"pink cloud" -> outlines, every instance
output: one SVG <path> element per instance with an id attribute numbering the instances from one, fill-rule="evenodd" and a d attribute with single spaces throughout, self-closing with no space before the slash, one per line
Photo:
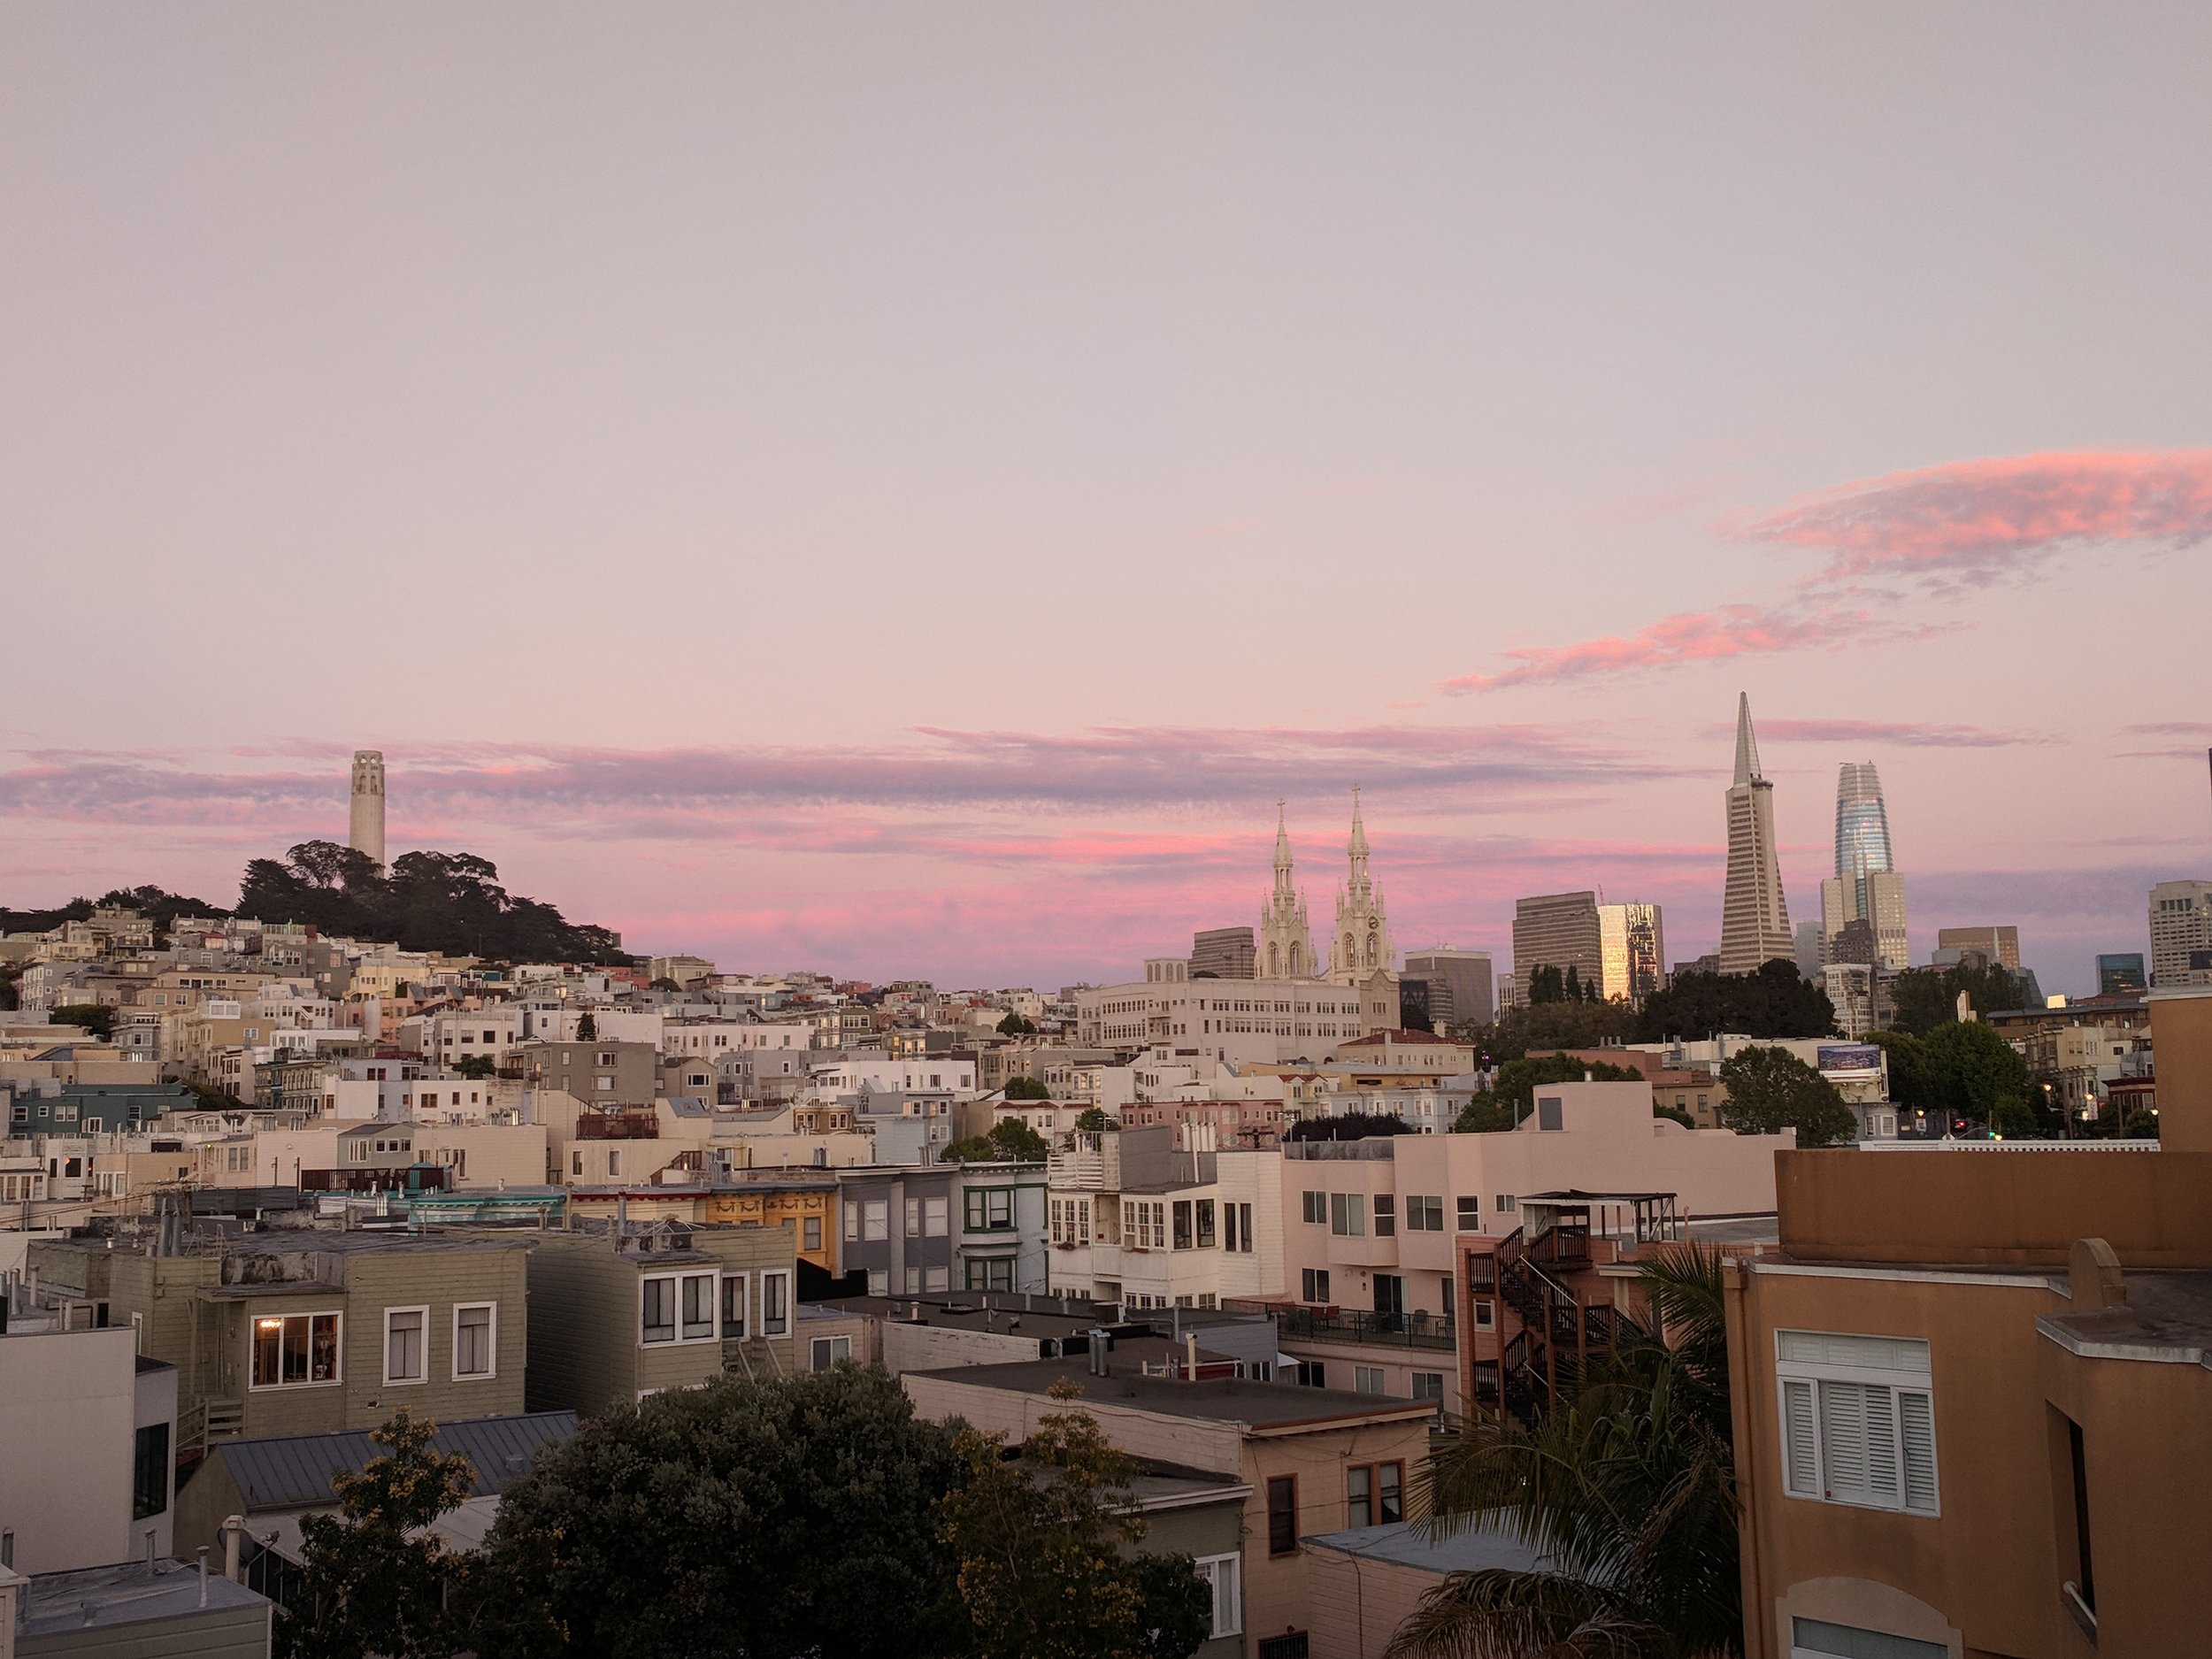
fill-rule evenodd
<path id="1" fill-rule="evenodd" d="M 1795 719 L 1763 717 L 1757 726 L 1762 737 L 1778 740 L 1912 747 L 1952 748 L 1994 748 L 2017 746 L 2048 746 L 2059 741 L 2047 734 L 1996 730 L 1963 725 L 1833 719 Z M 1732 724 L 1709 726 L 1706 732 L 1716 737 L 1728 736 L 1734 729 Z"/>
<path id="2" fill-rule="evenodd" d="M 1490 675 L 1471 674 L 1443 681 L 1441 689 L 1454 693 L 1483 692 L 1531 683 L 1566 680 L 1800 649 L 1836 649 L 1875 636 L 1880 627 L 1865 611 L 1792 611 L 1749 604 L 1731 604 L 1711 611 L 1677 613 L 1626 635 L 1606 636 L 1555 647 L 1517 648 L 1502 654 L 1511 665 Z"/>
<path id="3" fill-rule="evenodd" d="M 2212 449 L 2160 452 L 2075 451 L 1978 459 L 1851 483 L 1792 504 L 1778 512 L 1727 530 L 1740 540 L 1824 551 L 1832 556 L 1824 574 L 1832 580 L 1887 574 L 1945 577 L 1980 584 L 2047 558 L 2071 544 L 2137 541 L 2189 549 L 2212 536 Z"/>

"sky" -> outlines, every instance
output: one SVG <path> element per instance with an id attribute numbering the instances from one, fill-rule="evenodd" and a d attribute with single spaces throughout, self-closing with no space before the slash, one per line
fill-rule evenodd
<path id="1" fill-rule="evenodd" d="M 1584 887 L 1662 904 L 1671 962 L 1717 941 L 1736 695 L 1752 699 L 1793 920 L 1817 915 L 1839 762 L 1878 764 L 1920 961 L 1942 926 L 2014 923 L 2047 991 L 2091 991 L 2097 951 L 2146 949 L 2146 887 L 2211 872 L 2212 524 L 2212 9 L 2199 5 L 1466 6 L 225 5 L 158 8 L 19 3 L 0 21 L 0 906 L 149 881 L 227 904 L 245 860 L 345 830 L 348 757 L 377 747 L 390 764 L 390 846 L 481 852 L 515 891 L 730 970 L 996 986 L 1125 979 L 1202 928 L 1257 921 L 1281 798 L 1319 934 L 1340 876 L 1356 784 L 1398 944 L 1509 949 L 1517 896 Z"/>

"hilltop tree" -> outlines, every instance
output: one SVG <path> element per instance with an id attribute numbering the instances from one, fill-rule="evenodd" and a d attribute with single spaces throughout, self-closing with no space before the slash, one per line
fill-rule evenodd
<path id="1" fill-rule="evenodd" d="M 1685 972 L 1677 974 L 1668 987 L 1647 996 L 1638 1023 L 1640 1041 L 1657 1041 L 1671 1038 L 1702 1039 L 1726 1033 L 1765 1039 L 1822 1038 L 1837 1033 L 1834 1007 L 1824 988 L 1801 978 L 1793 962 L 1776 958 L 1751 973 L 1738 975 Z"/>
<path id="2" fill-rule="evenodd" d="M 1002 1118 L 984 1135 L 966 1137 L 945 1146 L 940 1156 L 947 1162 L 999 1162 L 1005 1161 L 1043 1162 L 1050 1150 L 1043 1137 L 1018 1118 Z"/>
<path id="3" fill-rule="evenodd" d="M 1770 1133 L 1794 1128 L 1799 1148 L 1822 1148 L 1854 1139 L 1858 1120 L 1829 1079 L 1784 1048 L 1763 1046 L 1742 1048 L 1724 1062 L 1718 1076 L 1729 1093 L 1722 1115 L 1724 1125 L 1740 1134 Z"/>
<path id="4" fill-rule="evenodd" d="M 1963 965 L 1942 970 L 1913 968 L 1896 974 L 1889 991 L 1894 1010 L 1892 1027 L 1915 1036 L 1925 1036 L 1941 1025 L 1956 1022 L 1958 998 L 1964 994 L 1970 1008 L 1978 1014 L 2023 1007 L 2026 999 L 2025 979 L 1998 964 L 1984 966 Z"/>
<path id="5" fill-rule="evenodd" d="M 1979 1022 L 1951 1022 L 1935 1026 L 1923 1040 L 1929 1107 L 1953 1118 L 1987 1124 L 2013 1134 L 2033 1133 L 2038 1121 L 2029 1103 L 2030 1079 L 2025 1060 L 1989 1026 Z"/>

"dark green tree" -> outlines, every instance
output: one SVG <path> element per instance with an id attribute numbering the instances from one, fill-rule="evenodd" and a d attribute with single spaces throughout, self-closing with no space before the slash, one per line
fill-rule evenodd
<path id="1" fill-rule="evenodd" d="M 1786 1049 L 1764 1046 L 1742 1048 L 1724 1061 L 1718 1077 L 1729 1093 L 1722 1115 L 1724 1125 L 1740 1134 L 1770 1133 L 1793 1127 L 1799 1148 L 1823 1148 L 1854 1139 L 1858 1120 L 1831 1081 Z"/>
<path id="2" fill-rule="evenodd" d="M 984 1135 L 967 1137 L 947 1145 L 939 1156 L 947 1162 L 1000 1162 L 1003 1161 L 1043 1162 L 1050 1150 L 1045 1138 L 1017 1118 L 1002 1118 Z"/>
<path id="3" fill-rule="evenodd" d="M 1494 1024 L 1463 1023 L 1453 1027 L 1454 1039 L 1474 1046 L 1476 1068 L 1486 1070 L 1511 1060 L 1566 1049 L 1596 1048 L 1635 1039 L 1640 1016 L 1622 1001 L 1556 1002 L 1502 1010 Z"/>
<path id="4" fill-rule="evenodd" d="M 1668 987 L 1647 998 L 1637 1024 L 1640 1041 L 1655 1041 L 1671 1038 L 1704 1039 L 1725 1033 L 1765 1039 L 1825 1038 L 1836 1032 L 1835 1011 L 1824 988 L 1803 979 L 1791 961 L 1778 959 L 1767 962 L 1753 973 L 1735 975 L 1687 972 L 1678 973 Z"/>
<path id="5" fill-rule="evenodd" d="M 1984 1014 L 2022 1007 L 2025 1000 L 2025 982 L 1999 964 L 1985 966 L 1962 966 L 1941 970 L 1926 968 L 1901 971 L 1889 984 L 1893 1010 L 1892 1029 L 1923 1037 L 1939 1025 L 1957 1021 L 1957 999 L 1963 993 L 1975 1013 Z"/>
<path id="6" fill-rule="evenodd" d="M 1084 1110 L 1076 1118 L 1075 1126 L 1077 1130 L 1087 1133 L 1101 1133 L 1118 1128 L 1118 1123 L 1102 1109 L 1094 1106 Z"/>
<path id="7" fill-rule="evenodd" d="M 1952 1022 L 1933 1027 L 1923 1040 L 1931 1108 L 1952 1118 L 1998 1126 L 2001 1109 L 2015 1108 L 2011 1119 L 2019 1133 L 2032 1133 L 2036 1118 L 2026 1103 L 2031 1086 L 2026 1061 L 1988 1025 L 1978 1021 Z"/>
<path id="8" fill-rule="evenodd" d="M 1187 1659 L 1210 1632 L 1211 1594 L 1186 1556 L 1132 1557 L 1147 1528 L 1128 1491 L 1137 1468 L 1075 1404 L 1079 1386 L 1063 1380 L 1049 1391 L 1063 1409 L 1045 1413 L 1021 1448 L 1019 1462 L 1004 1457 L 1001 1437 L 963 1429 L 959 1437 L 966 1479 L 943 1506 L 942 1538 L 956 1557 L 958 1590 L 973 1629 L 973 1659 Z"/>
<path id="9" fill-rule="evenodd" d="M 588 1041 L 595 1040 L 597 1035 L 595 1020 L 591 1011 L 586 1010 L 580 1017 L 576 1032 L 576 1041 Z"/>
<path id="10" fill-rule="evenodd" d="M 449 1592 L 457 1581 L 463 1563 L 445 1550 L 427 1525 L 471 1495 L 475 1474 L 468 1458 L 433 1449 L 435 1425 L 401 1409 L 370 1436 L 385 1452 L 370 1459 L 359 1473 L 340 1472 L 331 1483 L 340 1506 L 338 1516 L 310 1515 L 302 1520 L 302 1587 L 277 1618 L 273 1639 L 280 1659 L 449 1659 L 459 1645 L 448 1609 Z"/>
<path id="11" fill-rule="evenodd" d="M 1412 1133 L 1410 1126 L 1397 1114 L 1350 1111 L 1299 1119 L 1287 1126 L 1282 1138 L 1288 1142 L 1352 1141 L 1377 1137 Z"/>
<path id="12" fill-rule="evenodd" d="M 762 1379 L 733 1378 L 605 1411 L 506 1491 L 476 1577 L 465 1641 L 487 1659 L 796 1659 L 804 1655 L 895 1659 L 966 1652 L 966 1625 L 956 1587 L 956 1559 L 941 1537 L 941 1505 L 966 1477 L 950 1428 L 918 1418 L 902 1386 L 879 1368 L 842 1364 L 823 1372 Z"/>
<path id="13" fill-rule="evenodd" d="M 111 1036 L 115 1026 L 117 1010 L 111 1006 L 86 1003 L 71 1003 L 54 1007 L 49 1014 L 50 1023 L 81 1026 L 94 1036 L 104 1039 Z"/>
<path id="14" fill-rule="evenodd" d="M 1025 1076 L 1008 1079 L 1004 1091 L 1005 1098 L 1010 1101 L 1043 1101 L 1051 1099 L 1050 1089 L 1042 1080 Z"/>
<path id="15" fill-rule="evenodd" d="M 1921 1039 L 1909 1033 L 1893 1029 L 1871 1033 L 1867 1040 L 1881 1048 L 1886 1056 L 1890 1100 L 1901 1108 L 1915 1110 L 1930 1110 L 1932 1102 L 1928 1077 L 1926 1051 Z"/>
<path id="16" fill-rule="evenodd" d="M 497 1063 L 495 1057 L 488 1055 L 469 1055 L 461 1056 L 454 1063 L 453 1070 L 456 1074 L 465 1079 L 480 1080 L 492 1079 L 496 1073 Z"/>
<path id="17" fill-rule="evenodd" d="M 1038 1027 L 1030 1019 L 1017 1013 L 1009 1012 L 999 1023 L 996 1028 L 998 1033 L 1003 1036 L 1034 1034 Z"/>
<path id="18" fill-rule="evenodd" d="M 1738 1525 L 1720 1256 L 1693 1246 L 1641 1263 L 1639 1276 L 1651 1310 L 1609 1358 L 1597 1361 L 1563 1403 L 1526 1428 L 1510 1417 L 1480 1415 L 1445 1432 L 1419 1479 L 1423 1530 L 1440 1537 L 1475 1525 L 1502 1525 L 1547 1563 L 1535 1570 L 1494 1569 L 1453 1573 L 1430 1592 L 1386 1647 L 1386 1659 L 1717 1659 L 1742 1653 Z"/>

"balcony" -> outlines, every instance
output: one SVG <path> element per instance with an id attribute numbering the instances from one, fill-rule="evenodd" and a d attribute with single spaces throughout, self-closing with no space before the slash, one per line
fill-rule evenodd
<path id="1" fill-rule="evenodd" d="M 646 1140 L 657 1138 L 659 1120 L 652 1110 L 637 1111 L 586 1112 L 577 1118 L 574 1137 L 580 1141 Z"/>
<path id="2" fill-rule="evenodd" d="M 1342 1343 L 1449 1351 L 1457 1347 L 1454 1322 L 1449 1317 L 1423 1313 L 1387 1313 L 1305 1307 L 1276 1310 L 1279 1335 L 1282 1340 Z"/>

